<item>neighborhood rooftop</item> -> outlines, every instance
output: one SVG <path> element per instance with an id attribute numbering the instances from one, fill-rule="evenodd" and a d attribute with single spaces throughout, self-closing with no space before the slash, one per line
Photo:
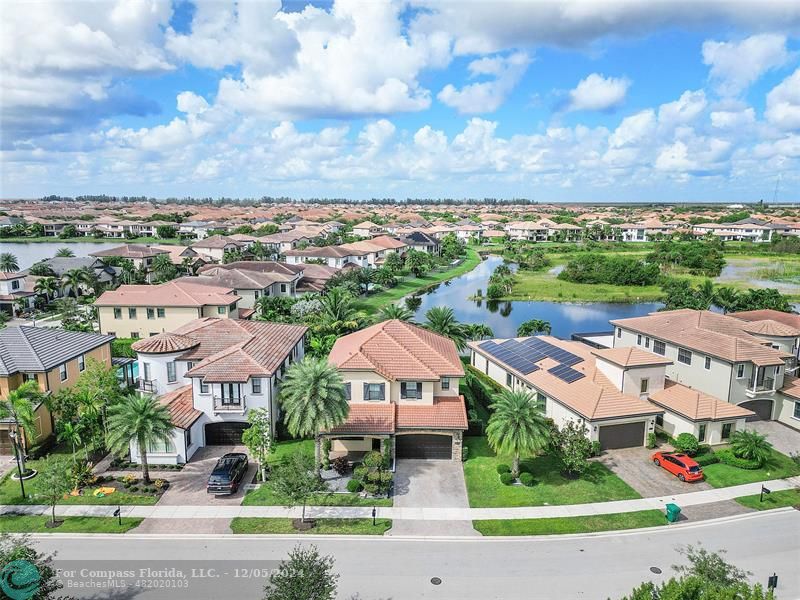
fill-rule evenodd
<path id="1" fill-rule="evenodd" d="M 24 326 L 6 328 L 0 330 L 0 375 L 6 376 L 19 372 L 44 372 L 113 340 L 115 336 L 83 332 L 72 332 L 59 329 Z"/>

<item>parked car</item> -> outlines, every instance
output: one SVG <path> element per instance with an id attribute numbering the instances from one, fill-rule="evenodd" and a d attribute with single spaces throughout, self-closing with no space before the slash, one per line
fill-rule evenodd
<path id="1" fill-rule="evenodd" d="M 218 495 L 229 494 L 235 494 L 248 468 L 248 458 L 246 454 L 242 453 L 227 453 L 218 460 L 207 482 L 207 493 Z"/>
<path id="2" fill-rule="evenodd" d="M 652 455 L 653 462 L 656 466 L 660 466 L 672 474 L 677 476 L 679 480 L 686 482 L 701 481 L 704 477 L 701 466 L 687 455 L 682 453 L 657 452 Z"/>

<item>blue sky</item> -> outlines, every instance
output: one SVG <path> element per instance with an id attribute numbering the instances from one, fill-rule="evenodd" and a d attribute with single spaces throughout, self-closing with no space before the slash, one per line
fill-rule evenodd
<path id="1" fill-rule="evenodd" d="M 524 197 L 544 201 L 770 201 L 778 179 L 780 201 L 800 201 L 800 3 L 780 0 L 755 2 L 672 1 L 542 2 L 343 1 L 309 4 L 301 1 L 169 2 L 158 0 L 111 0 L 99 3 L 18 3 L 3 21 L 0 42 L 0 132 L 0 194 L 4 197 L 93 194 L 172 196 L 413 197 Z"/>

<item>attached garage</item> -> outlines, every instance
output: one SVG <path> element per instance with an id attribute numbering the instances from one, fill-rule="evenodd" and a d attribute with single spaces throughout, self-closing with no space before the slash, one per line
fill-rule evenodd
<path id="1" fill-rule="evenodd" d="M 9 455 L 13 454 L 13 448 L 11 440 L 9 436 L 9 431 L 5 429 L 0 429 L 0 455 Z"/>
<path id="2" fill-rule="evenodd" d="M 452 436 L 448 435 L 422 434 L 397 435 L 395 439 L 396 458 L 401 459 L 431 459 L 450 460 L 452 457 Z"/>
<path id="3" fill-rule="evenodd" d="M 602 450 L 634 447 L 640 447 L 644 445 L 645 427 L 646 421 L 640 421 L 638 422 L 600 426 L 598 435 Z"/>
<path id="4" fill-rule="evenodd" d="M 205 425 L 205 446 L 218 445 L 233 446 L 242 444 L 242 434 L 250 425 L 245 422 L 219 422 L 215 423 L 210 423 Z"/>
<path id="5" fill-rule="evenodd" d="M 746 422 L 766 420 L 771 420 L 773 412 L 773 400 L 769 399 L 759 399 L 738 404 L 743 408 L 753 411 L 755 415 L 746 418 Z"/>

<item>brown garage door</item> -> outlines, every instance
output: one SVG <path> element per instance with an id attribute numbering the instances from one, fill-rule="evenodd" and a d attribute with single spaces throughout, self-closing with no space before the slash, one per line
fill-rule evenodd
<path id="1" fill-rule="evenodd" d="M 741 403 L 740 406 L 749 410 L 753 411 L 755 415 L 747 418 L 746 422 L 765 420 L 771 420 L 773 408 L 773 400 L 767 399 L 759 399 Z"/>
<path id="2" fill-rule="evenodd" d="M 441 459 L 450 460 L 452 457 L 452 437 L 448 435 L 414 434 L 396 436 L 395 441 L 397 458 L 416 459 Z"/>
<path id="3" fill-rule="evenodd" d="M 5 455 L 9 455 L 13 454 L 13 449 L 8 430 L 0 430 L 0 454 Z"/>
<path id="4" fill-rule="evenodd" d="M 242 444 L 242 433 L 249 427 L 249 423 L 235 422 L 219 422 L 205 425 L 205 442 L 207 446 L 218 445 L 233 446 Z"/>
<path id="5" fill-rule="evenodd" d="M 642 446 L 644 442 L 645 422 L 640 422 L 601 426 L 599 430 L 599 439 L 602 449 L 612 449 Z"/>

